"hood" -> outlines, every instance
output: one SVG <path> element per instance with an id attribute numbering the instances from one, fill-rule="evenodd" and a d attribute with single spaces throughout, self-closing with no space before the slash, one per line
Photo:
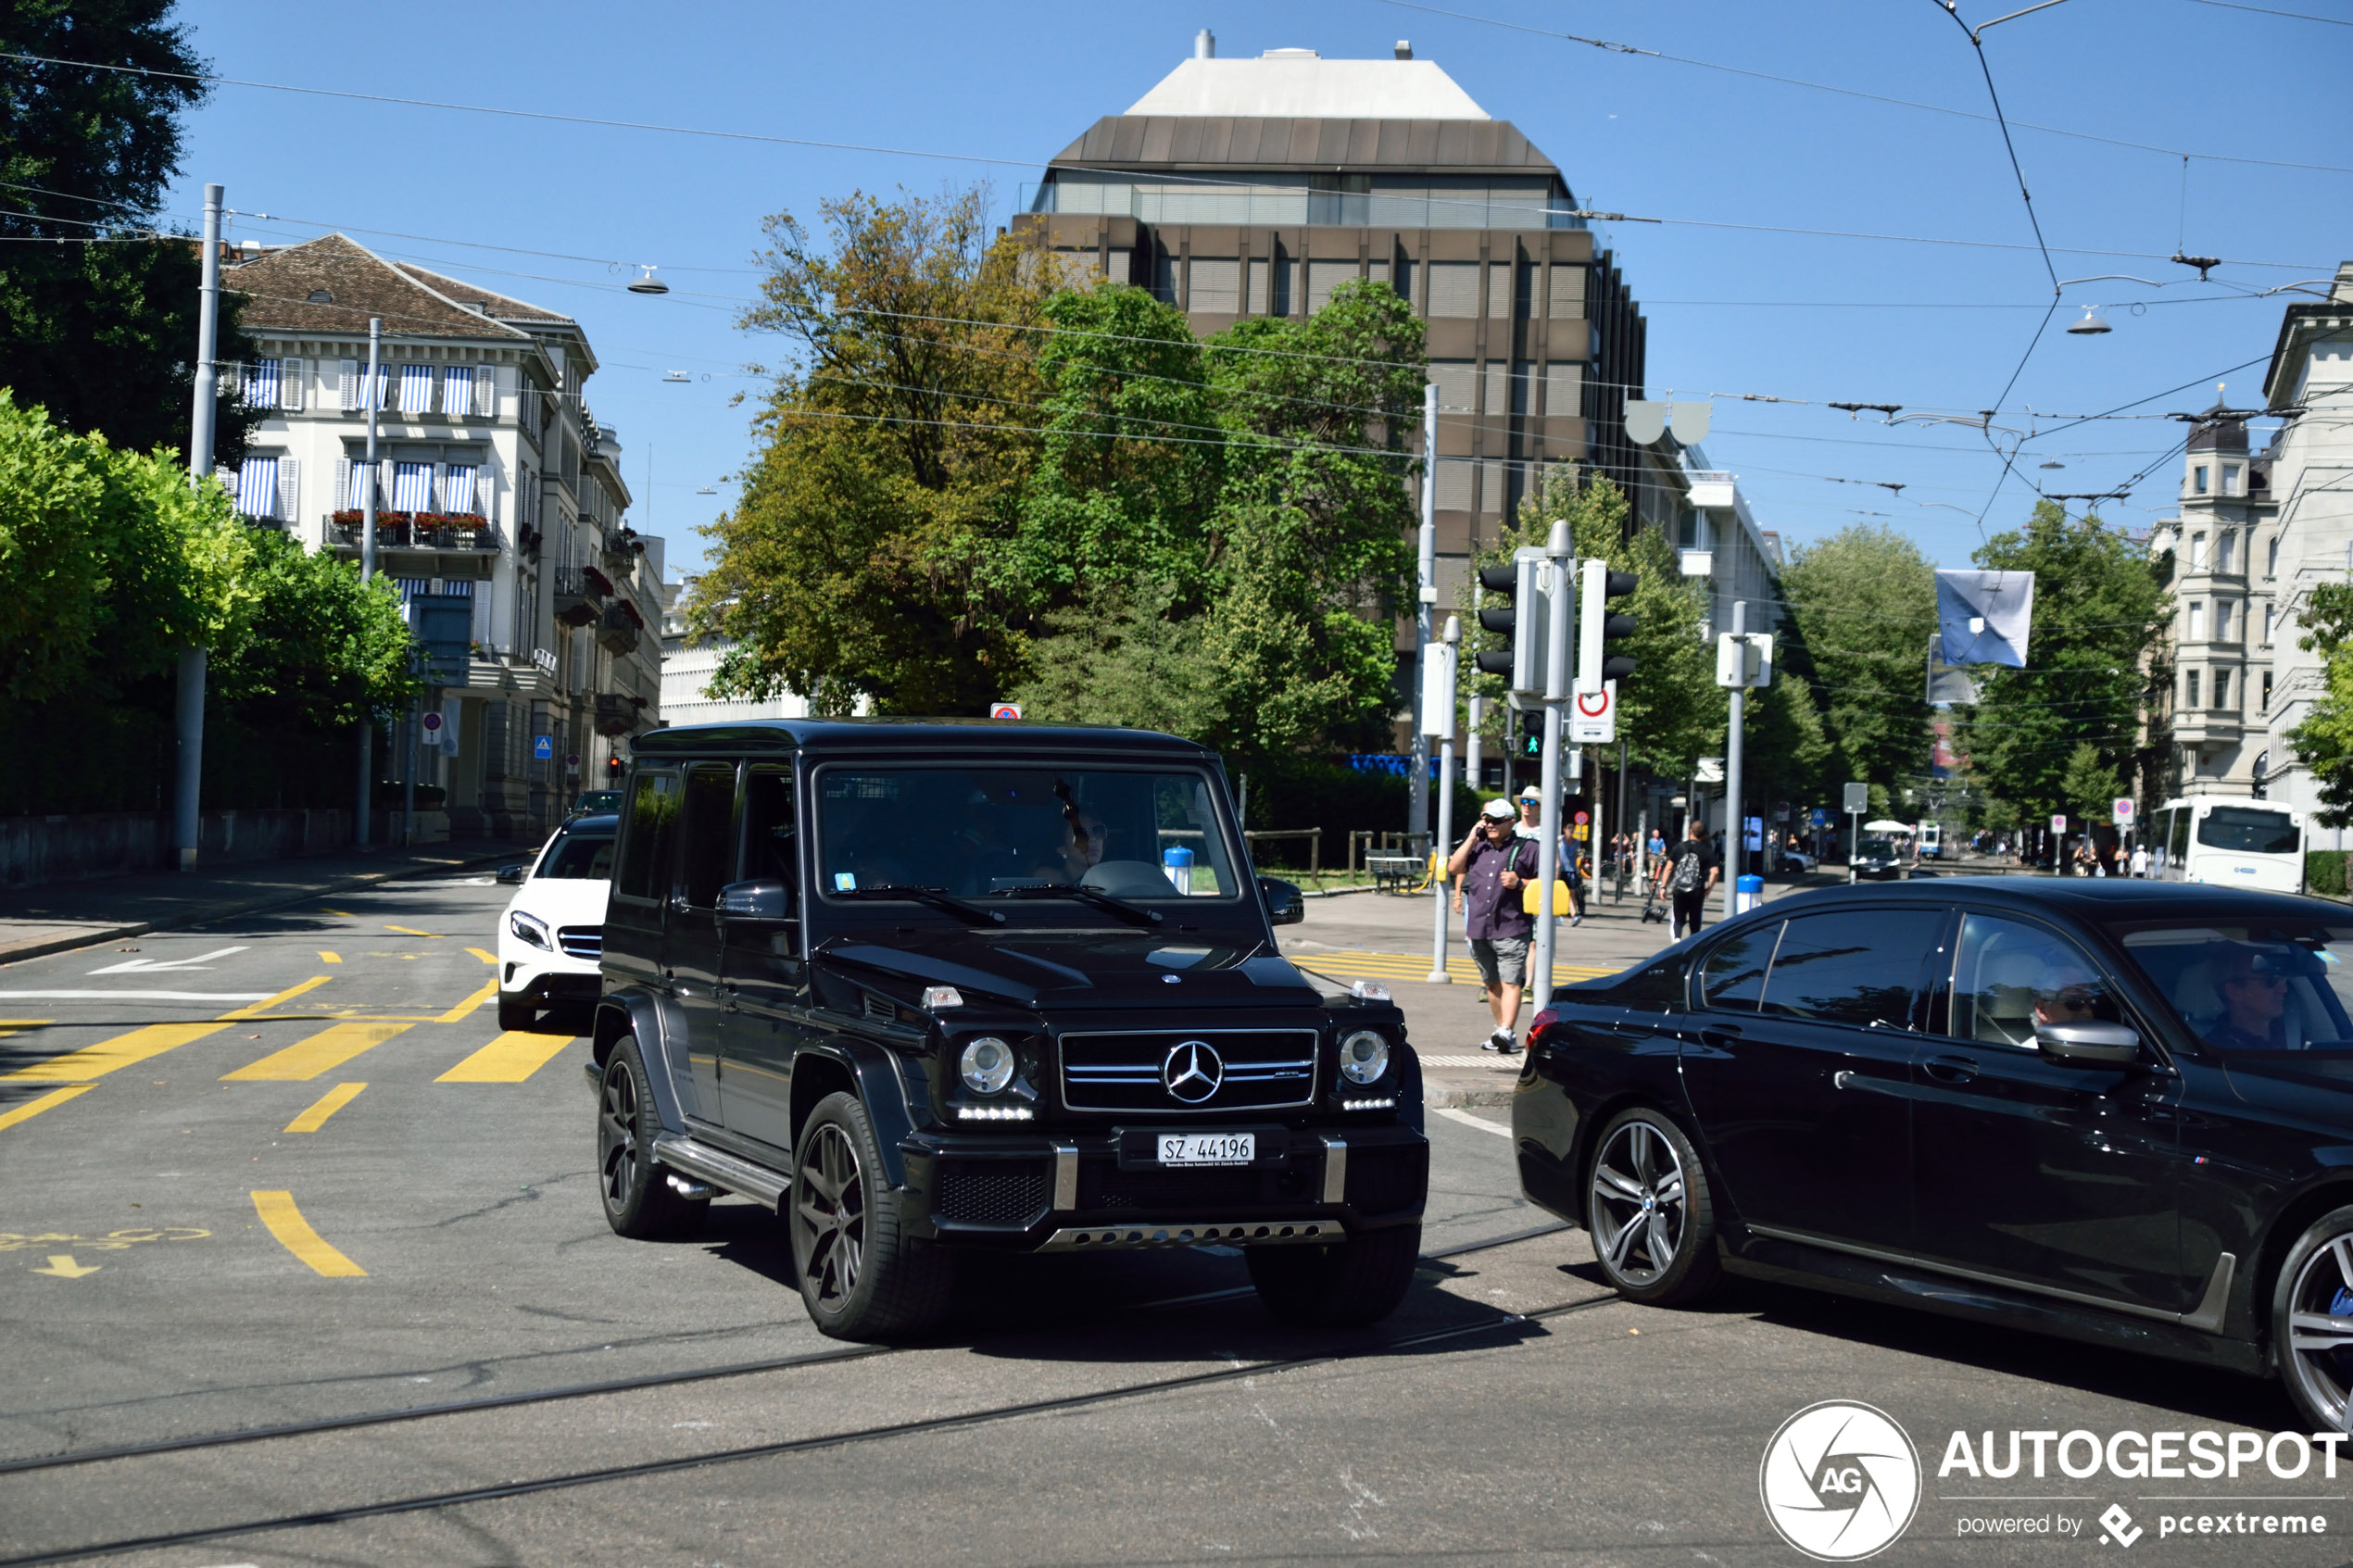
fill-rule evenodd
<path id="1" fill-rule="evenodd" d="M 937 934 L 887 946 L 851 936 L 835 937 L 815 949 L 818 961 L 890 974 L 922 984 L 946 985 L 1026 1008 L 1318 1007 L 1323 997 L 1304 974 L 1265 945 L 1237 946 L 1138 932 L 1011 931 L 1000 934 Z"/>
<path id="2" fill-rule="evenodd" d="M 601 924 L 605 921 L 611 884 L 602 879 L 534 878 L 523 884 L 510 900 L 508 909 L 521 909 L 551 925 Z"/>

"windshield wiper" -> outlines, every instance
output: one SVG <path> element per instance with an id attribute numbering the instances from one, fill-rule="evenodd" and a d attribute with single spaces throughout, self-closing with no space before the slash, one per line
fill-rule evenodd
<path id="1" fill-rule="evenodd" d="M 882 884 L 854 889 L 835 891 L 829 897 L 845 899 L 903 899 L 915 901 L 957 915 L 972 924 L 1003 923 L 1006 918 L 1002 912 L 984 909 L 950 895 L 941 887 Z"/>
<path id="2" fill-rule="evenodd" d="M 994 897 L 1025 898 L 1046 897 L 1072 897 L 1081 899 L 1148 929 L 1163 922 L 1162 913 L 1103 893 L 1097 889 L 1079 884 L 1038 883 L 998 890 L 988 896 Z"/>

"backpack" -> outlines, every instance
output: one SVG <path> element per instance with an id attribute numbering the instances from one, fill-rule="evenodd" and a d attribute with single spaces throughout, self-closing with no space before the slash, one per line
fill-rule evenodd
<path id="1" fill-rule="evenodd" d="M 1687 847 L 1678 857 L 1671 884 L 1672 890 L 1678 893 L 1689 893 L 1696 890 L 1700 885 L 1704 876 L 1702 854 L 1696 847 Z"/>

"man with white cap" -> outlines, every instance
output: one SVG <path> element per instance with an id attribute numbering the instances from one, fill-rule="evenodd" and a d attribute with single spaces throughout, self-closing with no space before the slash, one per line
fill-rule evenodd
<path id="1" fill-rule="evenodd" d="M 1466 908 L 1466 936 L 1479 972 L 1495 1028 L 1481 1047 L 1507 1054 L 1519 1050 L 1515 1033 L 1526 975 L 1527 957 L 1534 920 L 1522 908 L 1521 887 L 1538 874 L 1538 844 L 1515 833 L 1516 813 L 1511 803 L 1501 797 L 1488 801 L 1470 834 L 1450 858 L 1447 869 Z"/>

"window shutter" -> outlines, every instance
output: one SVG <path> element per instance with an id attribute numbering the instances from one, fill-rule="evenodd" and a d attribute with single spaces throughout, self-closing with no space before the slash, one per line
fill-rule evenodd
<path id="1" fill-rule="evenodd" d="M 341 407 L 345 411 L 359 408 L 359 386 L 360 376 L 359 361 L 352 358 L 345 358 L 340 361 L 340 395 Z"/>
<path id="2" fill-rule="evenodd" d="M 276 518 L 281 521 L 292 523 L 297 521 L 300 497 L 298 459 L 281 458 L 278 463 L 278 491 Z"/>
<path id="3" fill-rule="evenodd" d="M 307 362 L 301 358 L 286 358 L 282 364 L 279 406 L 282 409 L 298 411 L 304 408 L 305 383 L 307 373 Z"/>
<path id="4" fill-rule="evenodd" d="M 352 489 L 352 461 L 347 458 L 338 458 L 333 500 L 333 510 L 351 509 L 355 504 Z"/>
<path id="5" fill-rule="evenodd" d="M 474 414 L 484 417 L 495 417 L 497 411 L 497 400 L 499 370 L 496 366 L 484 365 L 476 368 L 474 378 Z"/>

